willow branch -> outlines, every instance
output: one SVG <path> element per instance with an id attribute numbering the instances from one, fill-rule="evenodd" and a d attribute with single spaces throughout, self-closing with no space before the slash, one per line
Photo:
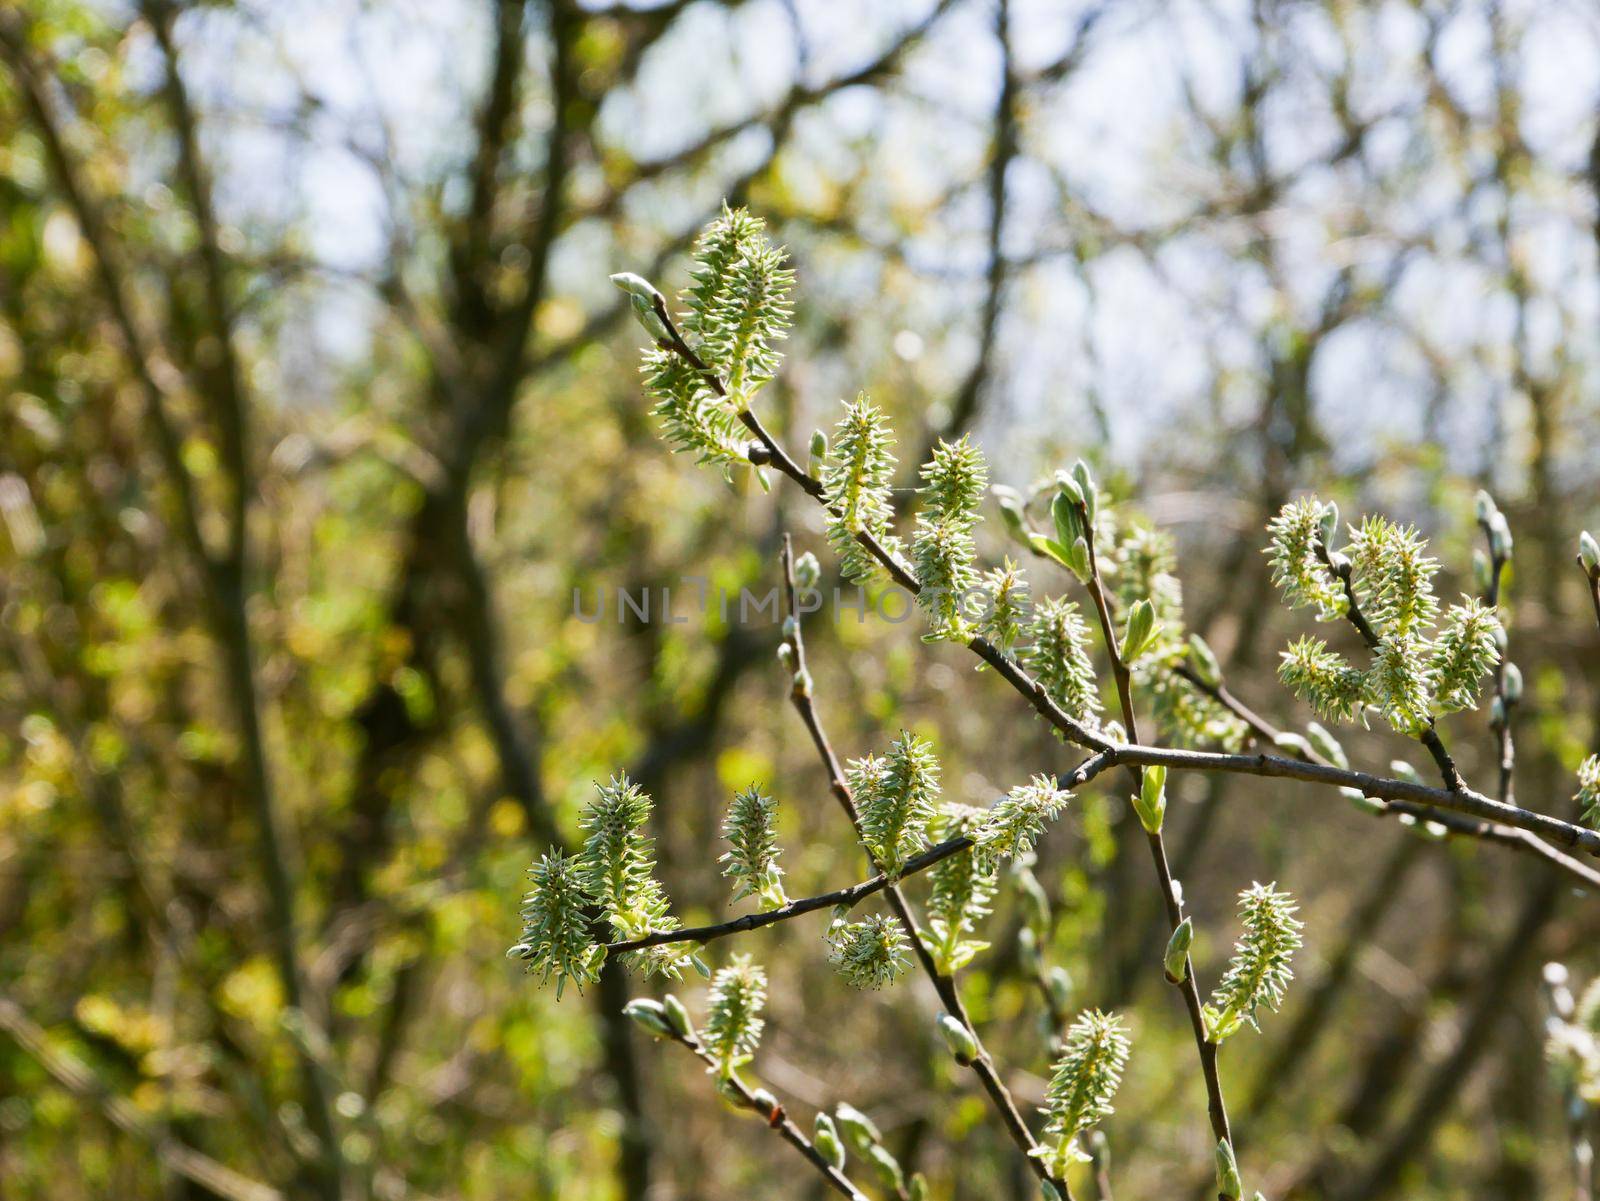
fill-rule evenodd
<path id="1" fill-rule="evenodd" d="M 1600 857 L 1600 834 L 1557 818 L 1493 800 L 1460 784 L 1456 790 L 1433 788 L 1416 783 L 1265 754 L 1242 755 L 1117 744 L 1075 720 L 1052 701 L 1041 685 L 1009 656 L 985 638 L 977 635 L 966 644 L 1029 702 L 1035 711 L 1072 743 L 1124 763 L 1159 764 L 1172 768 L 1298 779 L 1307 782 L 1360 789 L 1365 796 L 1382 800 L 1409 802 L 1466 814 L 1494 823 L 1526 830 L 1558 845 Z M 832 512 L 823 495 L 821 483 L 797 466 L 748 409 L 740 411 L 739 419 L 758 436 L 749 453 L 752 462 L 777 468 Z M 855 538 L 887 570 L 896 583 L 915 595 L 921 585 L 907 567 L 870 535 L 859 531 Z M 672 339 L 662 345 L 683 355 L 721 396 L 727 395 L 716 375 L 683 343 L 661 303 L 656 310 L 666 323 Z M 1600 580 L 1592 583 L 1600 608 Z M 1355 609 L 1360 626 L 1372 629 Z"/>
<path id="2" fill-rule="evenodd" d="M 1483 818 L 1475 818 L 1429 804 L 1403 800 L 1388 800 L 1368 794 L 1368 799 L 1378 803 L 1373 816 L 1393 815 L 1436 824 L 1453 834 L 1506 846 L 1536 855 L 1590 887 L 1600 887 L 1600 872 L 1562 852 L 1532 832 Z M 1241 720 L 1260 738 L 1270 743 L 1275 743 L 1284 733 L 1240 701 L 1221 683 L 1209 684 L 1187 667 L 1179 667 L 1175 673 L 1221 704 Z M 1337 770 L 1336 766 L 1310 748 L 1300 750 L 1304 761 Z"/>
<path id="3" fill-rule="evenodd" d="M 885 888 L 888 904 L 906 931 L 915 956 L 947 1012 L 970 1033 L 979 1051 L 969 1066 L 981 1082 L 1017 1147 L 1024 1152 L 1028 1166 L 1041 1181 L 1049 1181 L 1070 1201 L 1071 1193 L 1066 1181 L 1051 1176 L 1041 1157 L 1034 1154 L 1038 1146 L 1008 1089 L 1000 1077 L 967 1012 L 952 977 L 942 973 L 926 945 L 921 927 L 898 885 L 890 883 Z M 786 638 L 792 653 L 793 681 L 790 698 L 822 759 L 829 779 L 830 790 L 848 817 L 862 847 L 866 845 L 855 800 L 818 715 L 811 691 L 811 679 L 806 663 L 794 569 L 791 538 L 785 535 L 781 558 L 788 618 Z M 868 851 L 875 870 L 879 866 Z"/>
<path id="4" fill-rule="evenodd" d="M 854 1201 L 869 1201 L 865 1194 L 816 1150 L 812 1143 L 788 1116 L 781 1102 L 768 1106 L 734 1073 L 721 1078 L 727 1091 L 724 1095 L 763 1120 L 817 1169 L 833 1190 Z M 673 1034 L 669 1036 L 714 1069 L 720 1067 L 719 1061 L 693 1036 Z"/>
<path id="5" fill-rule="evenodd" d="M 607 954 L 618 954 L 660 945 L 689 942 L 704 943 L 782 922 L 819 910 L 841 905 L 852 906 L 891 886 L 894 880 L 880 872 L 870 878 L 853 885 L 826 893 L 791 901 L 781 907 L 748 914 L 718 924 L 656 932 L 637 939 L 606 944 Z M 961 837 L 940 843 L 907 860 L 896 880 L 915 875 L 954 855 L 968 851 L 973 845 L 971 838 Z"/>
<path id="6" fill-rule="evenodd" d="M 1217 1064 L 1218 1045 L 1210 1039 L 1191 957 L 1186 954 L 1181 980 L 1164 977 L 1179 989 L 1187 1012 L 1206 1089 L 1208 1116 L 1215 1140 L 1233 1142 Z M 1123 722 L 1131 739 L 1139 741 L 1137 717 L 1132 698 L 1131 671 L 1123 659 L 1100 575 L 1092 532 L 1088 541 L 1089 576 L 1087 582 L 1115 680 Z M 1146 836 L 1168 920 L 1169 934 L 1184 921 L 1182 899 L 1172 877 L 1162 833 L 1146 829 Z M 1083 514 L 1086 528 L 1094 529 L 1086 510 Z M 1140 782 L 1135 772 L 1135 789 Z"/>

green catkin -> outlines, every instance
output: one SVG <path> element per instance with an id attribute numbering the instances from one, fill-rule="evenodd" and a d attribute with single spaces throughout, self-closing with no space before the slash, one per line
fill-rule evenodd
<path id="1" fill-rule="evenodd" d="M 934 814 L 939 792 L 939 767 L 930 742 L 904 731 L 882 759 L 871 756 L 850 763 L 846 774 L 859 810 L 864 844 L 882 869 L 892 875 L 898 872 L 907 859 L 927 846 L 927 828 Z"/>
<path id="2" fill-rule="evenodd" d="M 523 928 L 520 943 L 509 950 L 507 956 L 526 960 L 529 972 L 539 974 L 542 985 L 555 976 L 558 999 L 568 978 L 580 987 L 596 980 L 604 957 L 604 949 L 594 944 L 589 931 L 588 900 L 576 858 L 549 851 L 530 867 L 531 890 L 524 899 L 522 911 Z"/>
<path id="3" fill-rule="evenodd" d="M 1068 1030 L 1062 1050 L 1055 1063 L 1042 1112 L 1046 1118 L 1045 1135 L 1049 1141 L 1033 1153 L 1045 1160 L 1053 1176 L 1063 1176 L 1069 1164 L 1088 1160 L 1078 1141 L 1082 1133 L 1113 1113 L 1112 1102 L 1132 1048 L 1120 1017 L 1090 1009 L 1079 1016 Z"/>
<path id="4" fill-rule="evenodd" d="M 872 915 L 859 922 L 836 921 L 827 934 L 830 961 L 849 984 L 860 989 L 877 989 L 894 982 L 909 966 L 907 937 L 897 919 L 881 915 Z"/>
<path id="5" fill-rule="evenodd" d="M 1302 498 L 1285 506 L 1268 526 L 1271 538 L 1267 553 L 1270 558 L 1274 583 L 1281 588 L 1290 607 L 1315 606 L 1319 620 L 1331 620 L 1343 615 L 1347 606 L 1340 584 L 1322 561 L 1316 550 L 1321 543 L 1323 507 L 1315 498 Z"/>
<path id="6" fill-rule="evenodd" d="M 899 550 L 900 543 L 888 530 L 893 517 L 891 487 L 896 461 L 891 451 L 895 441 L 884 413 L 863 393 L 847 405 L 838 425 L 822 478 L 825 500 L 831 511 L 827 523 L 828 539 L 841 560 L 841 575 L 850 582 L 865 583 L 883 568 L 876 558 L 857 539 L 857 534 L 869 535 L 892 554 Z"/>
<path id="7" fill-rule="evenodd" d="M 734 954 L 726 966 L 716 972 L 711 985 L 708 1013 L 701 1038 L 702 1045 L 714 1058 L 716 1071 L 725 1076 L 752 1057 L 765 1027 L 761 1013 L 765 1006 L 767 991 L 767 973 L 747 954 Z"/>
<path id="8" fill-rule="evenodd" d="M 951 974 L 964 966 L 989 943 L 968 939 L 981 919 L 989 914 L 996 886 L 993 864 L 974 851 L 947 857 L 930 870 L 931 888 L 927 907 L 930 949 L 944 974 Z M 986 810 L 950 802 L 941 811 L 934 837 L 941 841 L 962 837 L 974 838 L 988 820 Z"/>
<path id="9" fill-rule="evenodd" d="M 912 549 L 914 568 L 921 587 L 916 600 L 928 617 L 931 627 L 927 640 L 964 640 L 971 636 L 969 611 L 979 578 L 974 568 L 975 548 L 971 532 L 979 518 L 978 508 L 987 485 L 987 468 L 981 453 L 965 435 L 955 443 L 941 441 L 922 470 L 924 507 L 919 514 Z"/>
<path id="10" fill-rule="evenodd" d="M 753 785 L 735 795 L 723 822 L 723 834 L 732 849 L 720 857 L 724 875 L 736 881 L 737 887 L 732 899 L 736 902 L 748 896 L 757 896 L 765 907 L 776 908 L 788 903 L 782 883 L 783 872 L 777 861 L 780 855 L 776 832 L 777 803 Z"/>
<path id="11" fill-rule="evenodd" d="M 1217 986 L 1206 1012 L 1208 1031 L 1212 1042 L 1219 1042 L 1238 1030 L 1244 1022 L 1255 1028 L 1257 1012 L 1262 1005 L 1275 1012 L 1293 975 L 1290 962 L 1302 943 L 1302 923 L 1295 918 L 1296 907 L 1289 893 L 1276 891 L 1272 884 L 1255 884 L 1240 894 L 1240 915 L 1243 931 L 1225 974 Z"/>
<path id="12" fill-rule="evenodd" d="M 1012 859 L 1031 852 L 1043 834 L 1046 826 L 1057 818 L 1071 798 L 1071 792 L 1057 788 L 1054 779 L 1045 775 L 1035 775 L 1028 784 L 1016 786 L 987 812 L 974 837 L 974 856 L 993 864 L 1000 859 Z"/>
<path id="13" fill-rule="evenodd" d="M 1021 661 L 1033 673 L 1050 698 L 1075 720 L 1094 725 L 1101 707 L 1094 670 L 1088 651 L 1089 632 L 1076 604 L 1063 597 L 1042 602 L 1034 608 L 1029 625 L 1029 643 L 1021 652 Z"/>
<path id="14" fill-rule="evenodd" d="M 654 876 L 653 841 L 644 831 L 653 805 L 651 798 L 622 774 L 596 787 L 597 797 L 587 806 L 579 826 L 589 833 L 579 856 L 581 878 L 592 902 L 601 908 L 618 941 L 676 929 L 680 923 L 669 914 L 669 899 Z M 665 945 L 643 951 L 636 960 L 650 974 L 679 975 L 689 953 L 683 946 Z"/>

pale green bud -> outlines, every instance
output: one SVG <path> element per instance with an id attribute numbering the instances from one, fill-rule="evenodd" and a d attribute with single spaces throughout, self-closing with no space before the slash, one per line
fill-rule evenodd
<path id="1" fill-rule="evenodd" d="M 1003 521 L 1012 538 L 1027 544 L 1029 531 L 1026 522 L 1023 497 L 1017 490 L 1004 485 L 993 485 L 990 490 L 1000 508 Z"/>
<path id="2" fill-rule="evenodd" d="M 634 315 L 654 343 L 664 343 L 670 341 L 670 334 L 656 306 L 657 302 L 662 300 L 659 293 L 648 281 L 633 273 L 620 273 L 610 276 L 612 282 L 629 295 Z"/>
<path id="3" fill-rule="evenodd" d="M 1149 647 L 1159 628 L 1156 624 L 1153 606 L 1148 599 L 1141 599 L 1130 607 L 1127 617 L 1120 652 L 1123 663 L 1131 663 Z"/>
<path id="4" fill-rule="evenodd" d="M 1167 978 L 1174 983 L 1182 983 L 1187 975 L 1187 960 L 1192 943 L 1193 935 L 1192 919 L 1186 917 L 1174 930 L 1169 940 L 1164 957 L 1164 968 Z"/>
<path id="5" fill-rule="evenodd" d="M 908 1182 L 908 1195 L 911 1201 L 929 1201 L 930 1194 L 926 1178 L 920 1173 L 913 1173 Z"/>
<path id="6" fill-rule="evenodd" d="M 889 1192 L 899 1194 L 904 1188 L 904 1176 L 900 1165 L 892 1154 L 880 1144 L 874 1144 L 864 1154 L 876 1171 L 883 1186 Z"/>
<path id="7" fill-rule="evenodd" d="M 621 272 L 610 275 L 610 280 L 613 284 L 633 298 L 642 299 L 653 304 L 656 299 L 661 297 L 659 291 L 647 280 L 637 274 L 630 272 Z"/>
<path id="8" fill-rule="evenodd" d="M 815 588 L 820 579 L 820 566 L 816 557 L 812 552 L 807 551 L 796 559 L 794 565 L 795 580 L 798 588 L 804 591 L 808 591 Z"/>
<path id="9" fill-rule="evenodd" d="M 1513 553 L 1513 540 L 1509 526 L 1503 514 L 1497 511 L 1490 517 L 1489 528 L 1490 551 L 1493 558 L 1500 561 L 1510 561 Z"/>
<path id="10" fill-rule="evenodd" d="M 1491 521 L 1493 516 L 1498 510 L 1490 494 L 1485 490 L 1480 489 L 1475 496 L 1475 518 L 1481 524 L 1486 524 Z"/>
<path id="11" fill-rule="evenodd" d="M 1361 790 L 1349 787 L 1340 787 L 1339 792 L 1359 811 L 1366 814 L 1383 814 L 1386 810 L 1386 805 L 1382 800 L 1366 796 Z"/>
<path id="12" fill-rule="evenodd" d="M 702 978 L 709 979 L 712 977 L 712 970 L 698 952 L 693 952 L 690 957 L 691 963 L 695 970 Z"/>
<path id="13" fill-rule="evenodd" d="M 1219 1195 L 1233 1201 L 1239 1201 L 1242 1195 L 1242 1183 L 1240 1179 L 1236 1158 L 1230 1142 L 1224 1138 L 1218 1142 L 1215 1154 L 1216 1178 Z"/>
<path id="14" fill-rule="evenodd" d="M 979 1050 L 975 1037 L 963 1023 L 947 1013 L 940 1013 L 936 1019 L 937 1028 L 947 1047 L 957 1062 L 963 1066 L 969 1066 L 978 1058 Z"/>
<path id="15" fill-rule="evenodd" d="M 1507 705 L 1514 705 L 1520 702 L 1523 695 L 1524 683 L 1522 674 L 1519 667 L 1514 663 L 1505 664 L 1503 689 Z"/>
<path id="16" fill-rule="evenodd" d="M 1349 769 L 1348 757 L 1339 741 L 1321 724 L 1313 721 L 1307 725 L 1307 734 L 1310 742 L 1318 754 L 1341 769 Z"/>
<path id="17" fill-rule="evenodd" d="M 818 429 L 813 432 L 809 446 L 809 474 L 814 478 L 820 479 L 825 467 L 829 446 L 827 434 L 822 430 Z"/>
<path id="18" fill-rule="evenodd" d="M 848 1103 L 839 1103 L 835 1112 L 840 1127 L 859 1153 L 866 1154 L 867 1149 L 881 1141 L 881 1133 L 869 1117 Z"/>
<path id="19" fill-rule="evenodd" d="M 1592 580 L 1600 577 L 1600 544 L 1586 529 L 1580 533 L 1579 544 L 1579 561 Z"/>
<path id="20" fill-rule="evenodd" d="M 1143 767 L 1140 793 L 1133 799 L 1134 806 L 1144 828 L 1149 834 L 1159 834 L 1162 828 L 1166 805 L 1165 784 L 1167 769 L 1160 765 Z"/>
<path id="21" fill-rule="evenodd" d="M 1212 687 L 1219 686 L 1221 679 L 1221 667 L 1214 652 L 1199 634 L 1190 634 L 1188 641 L 1190 666 L 1198 677 L 1206 684 Z"/>
<path id="22" fill-rule="evenodd" d="M 694 1036 L 694 1027 L 687 1009 L 675 995 L 669 993 L 664 996 L 662 1004 L 667 1021 L 676 1033 L 686 1039 Z"/>
<path id="23" fill-rule="evenodd" d="M 1088 466 L 1083 459 L 1079 459 L 1073 464 L 1072 477 L 1079 487 L 1083 503 L 1091 522 L 1095 516 L 1098 488 Z"/>
<path id="24" fill-rule="evenodd" d="M 1507 706 L 1505 700 L 1500 696 L 1496 696 L 1491 700 L 1489 720 L 1491 727 L 1497 729 L 1505 725 L 1507 718 Z"/>
<path id="25" fill-rule="evenodd" d="M 646 998 L 639 998 L 631 1001 L 622 1009 L 624 1014 L 655 1037 L 673 1037 L 675 1032 L 664 1007 L 660 1002 Z"/>
<path id="26" fill-rule="evenodd" d="M 1311 758 L 1313 749 L 1312 745 L 1305 737 L 1297 733 L 1288 731 L 1280 731 L 1273 739 L 1275 746 L 1280 749 L 1292 752 L 1304 758 Z"/>
<path id="27" fill-rule="evenodd" d="M 1066 1009 L 1071 1002 L 1074 986 L 1070 975 L 1065 968 L 1058 965 L 1051 968 L 1046 979 L 1046 985 L 1050 992 L 1052 1000 L 1057 1009 Z"/>
<path id="28" fill-rule="evenodd" d="M 758 1112 L 770 1122 L 781 1112 L 781 1106 L 774 1094 L 764 1088 L 759 1087 L 751 1091 L 751 1102 Z"/>
<path id="29" fill-rule="evenodd" d="M 831 1117 L 825 1112 L 818 1112 L 814 1118 L 812 1143 L 821 1156 L 836 1169 L 842 1169 L 846 1161 L 846 1152 L 839 1139 L 837 1130 Z"/>

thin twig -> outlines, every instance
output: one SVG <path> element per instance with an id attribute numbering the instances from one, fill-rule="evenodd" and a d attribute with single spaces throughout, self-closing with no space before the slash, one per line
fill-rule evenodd
<path id="1" fill-rule="evenodd" d="M 1456 790 L 1432 788 L 1416 783 L 1265 754 L 1241 755 L 1115 744 L 1102 734 L 1079 723 L 1054 703 L 1040 684 L 1003 651 L 979 635 L 967 644 L 1068 740 L 1084 748 L 1117 757 L 1119 762 L 1156 763 L 1183 770 L 1202 770 L 1295 779 L 1362 790 L 1366 796 L 1384 800 L 1409 802 L 1468 814 L 1491 822 L 1523 829 L 1563 846 L 1600 857 L 1600 833 L 1533 811 L 1501 803 L 1460 785 Z M 776 467 L 821 503 L 826 503 L 820 482 L 796 466 L 752 413 L 745 409 L 738 415 L 744 424 L 756 432 L 764 452 L 759 461 Z M 859 531 L 855 538 L 888 571 L 895 582 L 914 594 L 921 589 L 916 577 L 872 535 Z M 710 383 L 718 379 L 683 343 L 661 306 L 657 308 L 675 339 L 662 345 L 685 354 Z M 1600 614 L 1600 582 L 1595 582 L 1596 604 Z"/>
<path id="2" fill-rule="evenodd" d="M 795 900 L 775 909 L 746 914 L 722 923 L 657 932 L 640 938 L 605 945 L 608 954 L 618 954 L 660 945 L 688 942 L 703 943 L 789 920 L 819 910 L 841 905 L 851 906 L 889 887 L 893 881 L 881 872 L 866 880 L 831 892 Z M 962 837 L 940 843 L 907 860 L 896 880 L 922 872 L 953 855 L 967 851 L 974 844 L 970 838 Z"/>
<path id="3" fill-rule="evenodd" d="M 1065 1179 L 1052 1177 L 1040 1156 L 1033 1154 L 1039 1148 L 1008 1089 L 994 1068 L 992 1058 L 980 1039 L 951 976 L 941 973 L 925 942 L 919 923 L 899 887 L 890 883 L 885 889 L 887 901 L 906 931 L 915 956 L 932 983 L 942 1005 L 972 1036 L 979 1051 L 969 1066 L 979 1078 L 1013 1140 L 1023 1152 L 1029 1167 L 1040 1180 L 1049 1181 L 1070 1201 L 1072 1195 Z M 816 711 L 800 626 L 800 610 L 794 576 L 792 542 L 786 534 L 781 555 L 788 618 L 786 638 L 793 655 L 794 680 L 790 697 L 823 761 L 832 793 L 851 822 L 858 840 L 865 846 L 858 810 L 849 786 Z M 1088 768 L 1092 760 L 1080 765 L 1079 771 Z M 868 851 L 875 869 L 879 866 Z"/>
<path id="4" fill-rule="evenodd" d="M 1370 795 L 1366 798 L 1377 803 L 1372 815 L 1406 817 L 1435 824 L 1453 834 L 1495 843 L 1536 855 L 1590 887 L 1600 887 L 1600 872 L 1572 858 L 1529 831 L 1424 804 L 1401 800 L 1387 800 Z M 1176 669 L 1178 675 L 1215 700 L 1247 724 L 1253 733 L 1266 742 L 1275 743 L 1284 733 L 1239 701 L 1221 682 L 1209 684 L 1185 665 Z M 1331 767 L 1336 766 L 1312 749 L 1302 748 L 1300 753 L 1305 761 Z"/>
<path id="5" fill-rule="evenodd" d="M 721 1078 L 726 1082 L 727 1095 L 752 1113 L 756 1114 L 812 1164 L 834 1190 L 854 1201 L 868 1201 L 867 1197 L 838 1169 L 829 1162 L 788 1116 L 781 1103 L 769 1107 L 735 1074 L 731 1073 Z M 671 1037 L 713 1068 L 720 1066 L 716 1058 L 693 1036 L 673 1033 Z"/>
<path id="6" fill-rule="evenodd" d="M 1191 957 L 1187 955 L 1181 979 L 1166 978 L 1180 990 L 1189 1018 L 1207 1093 L 1207 1109 L 1214 1139 L 1232 1144 L 1233 1139 L 1217 1066 L 1217 1044 L 1210 1039 Z M 1092 533 L 1088 541 L 1089 576 L 1086 583 L 1095 607 L 1105 648 L 1111 663 L 1124 725 L 1131 739 L 1139 741 L 1137 717 L 1133 703 L 1131 673 L 1122 656 L 1099 571 L 1097 554 Z M 1171 874 L 1162 833 L 1158 830 L 1145 830 L 1171 933 L 1184 921 L 1183 902 Z M 1083 505 L 1079 505 L 1086 527 L 1092 530 L 1092 520 Z M 1135 788 L 1141 783 L 1135 771 Z"/>

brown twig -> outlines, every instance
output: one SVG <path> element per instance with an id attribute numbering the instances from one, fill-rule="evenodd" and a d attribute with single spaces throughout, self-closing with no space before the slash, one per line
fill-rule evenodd
<path id="1" fill-rule="evenodd" d="M 853 1201 L 869 1201 L 844 1173 L 829 1162 L 788 1116 L 781 1103 L 768 1106 L 734 1072 L 720 1078 L 725 1082 L 725 1096 L 761 1118 L 815 1167 L 832 1189 Z M 694 1036 L 672 1033 L 671 1037 L 713 1068 L 719 1067 L 718 1061 Z"/>
<path id="2" fill-rule="evenodd" d="M 1401 800 L 1387 800 L 1368 794 L 1367 799 L 1377 803 L 1373 816 L 1393 815 L 1436 824 L 1453 834 L 1495 843 L 1536 855 L 1590 887 L 1600 887 L 1600 872 L 1562 852 L 1528 830 L 1439 808 L 1430 804 Z M 1176 669 L 1176 674 L 1216 700 L 1246 724 L 1254 734 L 1269 743 L 1276 743 L 1283 733 L 1240 701 L 1221 683 L 1210 685 L 1185 665 Z M 1311 750 L 1301 752 L 1305 761 L 1329 767 L 1337 767 L 1324 757 Z"/>
<path id="3" fill-rule="evenodd" d="M 1028 1166 L 1041 1181 L 1049 1181 L 1070 1201 L 1071 1195 L 1066 1180 L 1052 1177 L 1042 1159 L 1033 1153 L 1039 1148 L 1009 1091 L 994 1068 L 992 1057 L 983 1045 L 961 999 L 953 978 L 941 972 L 926 944 L 918 920 L 897 884 L 888 884 L 885 889 L 888 904 L 905 929 L 914 953 L 946 1011 L 971 1034 L 979 1052 L 969 1065 L 980 1080 L 1012 1138 L 1027 1159 Z M 838 759 L 821 724 L 812 695 L 812 681 L 806 663 L 794 569 L 791 538 L 785 535 L 781 558 L 787 609 L 786 640 L 792 652 L 793 683 L 790 697 L 827 770 L 830 789 L 851 822 L 858 840 L 865 846 L 857 806 Z M 1079 772 L 1088 768 L 1092 760 L 1080 765 Z"/>
<path id="4" fill-rule="evenodd" d="M 1165 978 L 1179 989 L 1187 1011 L 1206 1088 L 1208 1116 L 1214 1139 L 1232 1144 L 1233 1139 L 1217 1066 L 1217 1044 L 1210 1039 L 1191 957 L 1186 955 L 1182 979 Z M 1122 655 L 1100 574 L 1093 535 L 1088 540 L 1089 576 L 1085 581 L 1094 604 L 1105 648 L 1112 667 L 1123 722 L 1129 736 L 1136 744 L 1139 739 L 1137 717 L 1133 702 L 1131 672 Z M 1168 920 L 1168 933 L 1175 931 L 1184 920 L 1183 903 L 1172 877 L 1161 830 L 1146 830 L 1146 836 Z M 1080 502 L 1080 513 L 1086 528 L 1093 530 L 1092 518 Z M 1139 772 L 1133 772 L 1135 789 L 1140 786 Z"/>

